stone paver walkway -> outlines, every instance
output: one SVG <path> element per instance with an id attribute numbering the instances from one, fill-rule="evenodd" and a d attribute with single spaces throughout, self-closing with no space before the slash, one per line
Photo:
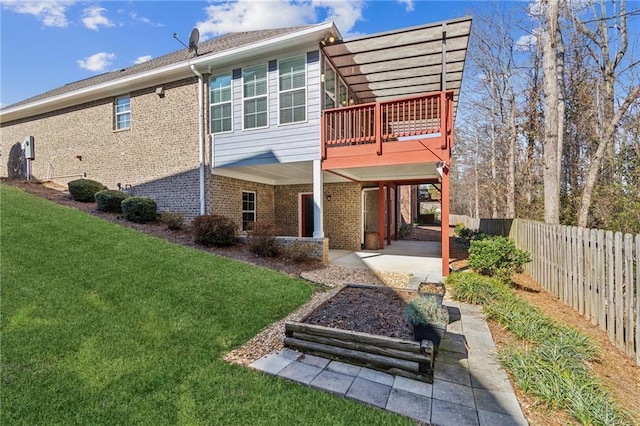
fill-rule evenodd
<path id="1" fill-rule="evenodd" d="M 496 358 L 496 349 L 489 329 L 481 314 L 481 307 L 445 300 L 450 312 L 451 321 L 436 357 L 433 384 L 413 380 L 341 362 L 301 353 L 287 348 L 267 355 L 254 362 L 251 367 L 269 374 L 297 382 L 325 391 L 330 392 L 396 413 L 428 424 L 461 426 L 468 425 L 494 426 L 509 425 L 527 425 L 507 375 Z"/>

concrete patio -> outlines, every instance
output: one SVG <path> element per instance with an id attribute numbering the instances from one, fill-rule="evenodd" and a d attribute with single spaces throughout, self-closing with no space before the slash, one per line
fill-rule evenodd
<path id="1" fill-rule="evenodd" d="M 415 279 L 409 284 L 417 289 L 418 284 L 423 281 L 432 282 L 439 282 L 442 278 L 442 272 L 441 243 L 430 241 L 397 240 L 382 250 L 363 250 L 354 252 L 345 250 L 329 250 L 329 263 L 359 269 L 369 269 L 375 271 L 399 272 L 412 273 Z"/>

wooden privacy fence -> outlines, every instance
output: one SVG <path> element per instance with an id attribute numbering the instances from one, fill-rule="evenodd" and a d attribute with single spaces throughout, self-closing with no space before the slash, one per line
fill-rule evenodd
<path id="1" fill-rule="evenodd" d="M 514 219 L 507 235 L 514 240 L 519 248 L 529 251 L 533 260 L 524 268 L 542 287 L 579 312 L 602 330 L 606 331 L 611 342 L 640 365 L 640 281 L 640 235 L 624 234 L 617 232 L 558 225 L 551 225 L 530 220 Z M 496 221 L 494 229 L 505 231 L 504 219 L 480 219 L 478 224 Z M 484 229 L 492 229 L 487 224 Z"/>

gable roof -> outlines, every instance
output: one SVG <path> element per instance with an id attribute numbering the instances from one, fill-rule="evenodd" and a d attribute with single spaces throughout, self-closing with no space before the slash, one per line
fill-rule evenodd
<path id="1" fill-rule="evenodd" d="M 67 106 L 71 103 L 43 108 L 41 104 L 53 104 L 57 99 L 83 95 L 93 90 L 110 85 L 115 85 L 119 82 L 134 79 L 139 76 L 170 71 L 173 65 L 184 70 L 189 63 L 202 62 L 217 55 L 243 48 L 249 48 L 253 45 L 264 45 L 286 36 L 294 36 L 301 33 L 330 31 L 334 27 L 332 23 L 323 23 L 311 25 L 233 33 L 229 33 L 216 38 L 207 40 L 199 44 L 197 57 L 186 48 L 181 49 L 137 65 L 122 69 L 101 74 L 64 85 L 54 89 L 4 107 L 0 111 L 0 117 L 3 122 Z M 36 110 L 26 112 L 33 106 L 41 106 Z M 87 101 L 86 96 L 73 104 Z M 20 115 L 17 111 L 24 111 Z"/>

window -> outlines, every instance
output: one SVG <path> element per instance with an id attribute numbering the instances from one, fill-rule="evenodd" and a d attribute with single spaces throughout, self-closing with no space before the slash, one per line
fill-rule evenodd
<path id="1" fill-rule="evenodd" d="M 232 103 L 231 74 L 215 76 L 210 78 L 210 125 L 211 133 L 219 133 L 232 131 Z"/>
<path id="2" fill-rule="evenodd" d="M 117 97 L 115 101 L 115 126 L 116 130 L 121 130 L 130 128 L 131 122 L 131 118 L 130 99 L 129 94 L 125 96 Z"/>
<path id="3" fill-rule="evenodd" d="M 242 193 L 242 230 L 247 231 L 250 224 L 256 221 L 256 192 L 244 191 Z"/>
<path id="4" fill-rule="evenodd" d="M 267 95 L 267 66 L 263 65 L 245 69 L 243 73 L 244 118 L 244 129 L 267 127 L 267 110 L 268 106 Z"/>
<path id="5" fill-rule="evenodd" d="M 336 76 L 335 72 L 331 66 L 325 62 L 324 95 L 324 109 L 330 109 L 335 107 L 336 93 Z"/>
<path id="6" fill-rule="evenodd" d="M 280 61 L 279 68 L 279 89 L 280 93 L 279 98 L 279 116 L 280 124 L 298 122 L 306 120 L 306 81 L 305 56 Z"/>

